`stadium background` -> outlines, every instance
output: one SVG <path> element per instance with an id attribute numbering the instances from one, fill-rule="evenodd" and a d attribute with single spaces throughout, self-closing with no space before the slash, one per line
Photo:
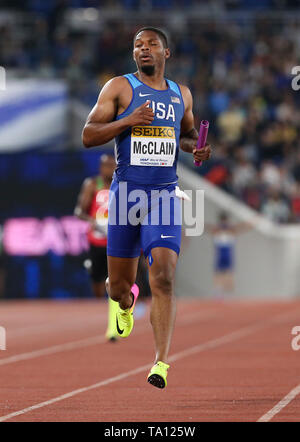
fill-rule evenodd
<path id="1" fill-rule="evenodd" d="M 72 216 L 80 186 L 84 178 L 97 172 L 99 154 L 112 148 L 112 144 L 87 151 L 82 147 L 80 136 L 83 121 L 96 100 L 101 87 L 110 77 L 135 70 L 131 53 L 133 33 L 144 24 L 159 26 L 169 31 L 172 57 L 167 64 L 167 76 L 190 87 L 193 95 L 196 124 L 203 118 L 211 121 L 209 142 L 215 147 L 212 159 L 201 168 L 195 169 L 189 156 L 181 153 L 180 160 L 188 168 L 272 221 L 281 224 L 297 224 L 300 219 L 300 181 L 299 106 L 300 94 L 291 87 L 293 67 L 300 65 L 300 26 L 299 1 L 253 0 L 219 0 L 207 2 L 189 0 L 57 1 L 1 1 L 0 20 L 0 65 L 6 69 L 6 91 L 0 90 L 0 221 L 2 236 L 0 282 L 0 298 L 66 298 L 91 296 L 88 275 L 82 264 L 86 253 L 84 225 Z"/>

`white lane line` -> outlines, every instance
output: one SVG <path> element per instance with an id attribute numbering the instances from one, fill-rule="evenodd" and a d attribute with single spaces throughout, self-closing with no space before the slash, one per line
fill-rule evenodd
<path id="1" fill-rule="evenodd" d="M 146 365 L 142 366 L 127 372 L 121 374 L 116 376 L 86 387 L 80 388 L 65 394 L 41 403 L 31 406 L 19 411 L 11 413 L 5 416 L 0 417 L 0 422 L 2 422 L 12 418 L 26 413 L 55 403 L 74 396 L 78 394 L 82 393 L 101 387 L 108 385 L 108 384 L 122 380 L 130 376 L 135 375 L 151 367 L 151 363 Z"/>
<path id="2" fill-rule="evenodd" d="M 169 358 L 170 362 L 175 361 L 196 353 L 209 349 L 215 348 L 221 345 L 236 341 L 241 338 L 267 327 L 267 326 L 277 322 L 281 322 L 291 317 L 291 313 L 295 316 L 295 309 L 291 312 L 288 312 L 270 319 L 271 320 L 266 320 L 244 327 L 226 335 L 220 337 L 192 347 L 183 351 L 176 353 Z M 8 420 L 12 418 L 44 407 L 85 392 L 119 381 L 142 372 L 145 370 L 150 368 L 152 364 L 147 364 L 114 377 L 112 377 L 86 387 L 83 387 L 62 395 L 9 414 L 0 417 L 0 422 Z"/>
<path id="3" fill-rule="evenodd" d="M 12 356 L 6 358 L 0 359 L 0 366 L 6 365 L 12 363 L 36 358 L 42 356 L 58 353 L 69 350 L 77 349 L 82 347 L 86 347 L 92 345 L 100 344 L 106 342 L 105 336 L 94 336 L 85 339 L 57 345 L 32 351 L 31 352 L 23 353 Z"/>
<path id="4" fill-rule="evenodd" d="M 293 312 L 288 312 L 260 322 L 244 327 L 226 335 L 220 337 L 198 345 L 192 347 L 177 353 L 169 358 L 169 361 L 172 362 L 185 357 L 211 348 L 215 348 L 224 344 L 232 342 L 249 335 L 254 333 L 271 325 L 279 322 L 283 322 L 287 319 L 291 318 L 291 314 L 298 317 L 299 314 L 296 315 L 294 310 Z"/>
<path id="5" fill-rule="evenodd" d="M 300 383 L 298 386 L 293 389 L 280 401 L 270 410 L 265 414 L 258 419 L 257 422 L 268 422 L 277 414 L 291 402 L 300 392 Z"/>
<path id="6" fill-rule="evenodd" d="M 107 341 L 105 337 L 97 335 L 83 339 L 66 343 L 56 345 L 32 351 L 15 355 L 8 357 L 0 359 L 0 366 L 6 365 L 12 363 L 28 360 L 44 356 L 85 347 L 106 343 Z M 206 320 L 211 319 L 220 315 L 218 315 L 212 311 L 206 312 L 202 312 L 195 314 L 195 312 L 191 313 L 191 314 L 181 318 L 178 322 L 178 326 L 189 324 L 202 320 Z M 146 325 L 141 327 L 135 331 L 135 335 L 139 334 L 143 332 L 148 329 L 148 325 Z"/>
<path id="7" fill-rule="evenodd" d="M 53 320 L 52 322 L 41 324 L 30 325 L 20 328 L 12 329 L 11 331 L 9 327 L 6 328 L 9 339 L 10 338 L 20 335 L 23 337 L 26 334 L 33 334 L 36 332 L 41 333 L 45 332 L 52 331 L 56 333 L 62 331 L 70 330 L 75 329 L 86 328 L 87 326 L 91 326 L 98 325 L 107 318 L 107 314 L 101 313 L 98 315 L 90 318 L 74 320 L 74 318 L 67 320 L 59 320 L 61 321 Z"/>

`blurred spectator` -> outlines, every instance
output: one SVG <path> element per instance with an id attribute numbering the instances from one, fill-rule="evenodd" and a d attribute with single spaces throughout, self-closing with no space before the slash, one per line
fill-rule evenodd
<path id="1" fill-rule="evenodd" d="M 221 113 L 227 110 L 230 101 L 228 91 L 223 87 L 221 83 L 216 82 L 214 85 L 209 97 L 209 104 L 211 111 L 216 118 L 220 113 Z"/>
<path id="2" fill-rule="evenodd" d="M 264 187 L 273 187 L 279 189 L 281 185 L 281 177 L 279 168 L 273 163 L 269 160 L 270 161 L 264 161 L 261 166 L 260 174 L 260 178 L 261 182 Z"/>
<path id="3" fill-rule="evenodd" d="M 232 170 L 232 179 L 231 177 L 232 184 L 232 188 L 235 195 L 242 197 L 246 189 L 256 183 L 257 177 L 257 173 L 252 163 L 247 159 L 244 151 L 240 148 L 236 153 L 235 158 L 236 162 Z"/>
<path id="4" fill-rule="evenodd" d="M 289 221 L 291 216 L 291 212 L 289 207 L 286 201 L 281 195 L 280 191 L 276 188 L 270 188 L 268 192 L 268 196 L 262 206 L 262 214 L 272 221 L 278 223 L 285 223 Z"/>
<path id="5" fill-rule="evenodd" d="M 220 135 L 222 140 L 229 143 L 235 143 L 239 141 L 241 137 L 244 124 L 245 124 L 245 114 L 242 109 L 238 105 L 238 104 L 232 101 L 228 107 L 225 111 L 221 113 L 217 119 L 217 124 L 220 130 Z"/>
<path id="6" fill-rule="evenodd" d="M 167 76 L 190 87 L 194 99 L 195 123 L 197 128 L 201 119 L 209 119 L 211 123 L 209 136 L 216 147 L 208 167 L 197 168 L 196 172 L 206 176 L 211 182 L 241 199 L 252 207 L 269 213 L 278 208 L 283 211 L 284 202 L 291 207 L 292 216 L 278 216 L 280 220 L 298 221 L 298 185 L 300 181 L 300 93 L 291 88 L 291 68 L 299 65 L 300 27 L 297 19 L 283 13 L 274 20 L 268 20 L 268 11 L 271 7 L 273 12 L 284 11 L 290 8 L 299 9 L 300 0 L 215 0 L 204 5 L 197 0 L 51 0 L 46 2 L 41 0 L 2 0 L 2 8 L 21 10 L 22 17 L 16 14 L 15 21 L 0 20 L 0 65 L 11 71 L 9 75 L 18 77 L 65 78 L 70 86 L 70 95 L 92 106 L 95 102 L 100 89 L 109 78 L 135 70 L 132 58 L 132 37 L 139 26 L 138 20 L 126 21 L 126 10 L 156 12 L 149 15 L 149 25 L 160 26 L 169 30 L 172 56 L 167 64 Z M 249 11 L 247 22 L 230 16 L 230 22 L 212 19 L 204 21 L 183 13 L 193 11 L 209 8 L 213 11 Z M 91 27 L 89 19 L 84 29 L 81 18 L 74 26 L 72 8 L 80 12 L 84 8 L 98 8 L 99 21 Z M 270 188 L 281 188 L 282 196 L 276 198 L 268 194 Z M 258 9 L 264 9 L 264 15 L 250 15 Z M 107 16 L 100 13 L 105 9 L 109 10 Z"/>

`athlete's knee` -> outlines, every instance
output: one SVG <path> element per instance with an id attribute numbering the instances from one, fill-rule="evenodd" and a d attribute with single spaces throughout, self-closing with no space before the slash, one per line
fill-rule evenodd
<path id="1" fill-rule="evenodd" d="M 156 293 L 172 294 L 173 293 L 174 285 L 174 273 L 172 269 L 173 268 L 167 267 L 169 266 L 165 266 L 159 270 L 151 279 L 151 288 L 152 292 L 155 296 Z"/>
<path id="2" fill-rule="evenodd" d="M 124 297 L 126 298 L 129 295 L 131 287 L 130 283 L 125 280 L 117 280 L 115 281 L 110 281 L 109 284 L 109 295 L 111 299 L 117 302 L 121 302 Z"/>

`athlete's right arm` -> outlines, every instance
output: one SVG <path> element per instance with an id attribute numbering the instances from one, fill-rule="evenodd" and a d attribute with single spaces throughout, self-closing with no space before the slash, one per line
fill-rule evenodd
<path id="1" fill-rule="evenodd" d="M 123 77 L 116 77 L 105 84 L 99 95 L 97 102 L 88 117 L 82 133 L 82 140 L 85 147 L 99 146 L 108 142 L 128 128 L 137 125 L 148 125 L 153 121 L 154 115 L 152 110 L 149 106 L 148 100 L 137 108 L 129 115 L 116 121 L 114 121 L 120 109 L 126 109 L 132 99 L 127 92 L 124 96 L 127 86 L 129 93 L 131 89 L 127 80 Z"/>

